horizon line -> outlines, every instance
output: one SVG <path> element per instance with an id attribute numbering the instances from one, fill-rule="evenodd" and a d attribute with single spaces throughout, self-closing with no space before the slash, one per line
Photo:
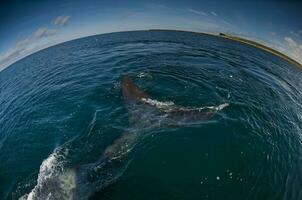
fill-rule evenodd
<path id="1" fill-rule="evenodd" d="M 297 66 L 297 67 L 302 69 L 302 63 L 301 63 L 288 55 L 287 55 L 272 47 L 270 47 L 266 45 L 259 42 L 253 41 L 252 39 L 248 38 L 241 37 L 235 34 L 234 32 L 233 34 L 218 32 L 205 32 L 207 31 L 201 32 L 189 30 L 177 29 L 164 29 L 158 28 L 160 29 L 145 29 L 129 30 L 125 30 L 109 32 L 100 33 L 82 36 L 77 37 L 73 38 L 63 41 L 58 42 L 37 50 L 14 61 L 1 69 L 0 68 L 0 73 L 7 69 L 14 64 L 24 59 L 29 56 L 33 55 L 39 52 L 55 46 L 80 39 L 96 36 L 109 34 L 120 33 L 146 31 L 166 31 L 183 32 L 208 35 L 215 37 L 222 38 L 230 40 L 241 43 L 246 45 L 251 46 L 269 53 L 283 59 L 284 60 L 288 62 Z"/>

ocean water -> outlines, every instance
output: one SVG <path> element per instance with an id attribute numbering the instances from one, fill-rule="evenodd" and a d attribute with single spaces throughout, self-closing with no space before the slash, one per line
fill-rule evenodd
<path id="1" fill-rule="evenodd" d="M 244 44 L 208 35 L 185 32 L 165 31 L 136 31 L 92 36 L 63 43 L 40 51 L 21 60 L 0 72 L 0 199 L 132 199 L 287 199 L 298 200 L 302 198 L 302 70 L 267 52 Z M 172 120 L 172 126 L 152 126 L 155 120 L 159 121 L 159 116 L 153 114 L 148 107 L 138 109 L 128 106 L 122 94 L 122 79 L 123 75 L 128 75 L 134 83 L 151 96 L 153 100 L 161 105 L 176 105 L 191 109 L 228 104 L 224 109 L 218 111 L 213 117 L 199 123 L 178 125 Z M 127 150 L 127 155 L 115 162 L 106 162 L 103 155 L 107 148 L 126 133 L 140 134 Z"/>

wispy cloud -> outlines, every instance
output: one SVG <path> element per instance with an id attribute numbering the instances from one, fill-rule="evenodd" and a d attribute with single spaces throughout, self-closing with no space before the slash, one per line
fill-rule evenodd
<path id="1" fill-rule="evenodd" d="M 53 24 L 58 26 L 62 26 L 66 25 L 70 18 L 70 16 L 66 15 L 60 15 L 62 16 L 58 16 L 53 22 Z"/>
<path id="2" fill-rule="evenodd" d="M 28 55 L 41 47 L 38 45 L 38 41 L 45 37 L 55 34 L 55 32 L 51 31 L 49 33 L 48 29 L 44 28 L 40 28 L 36 30 L 36 31 L 26 38 L 17 42 L 13 47 L 9 49 L 4 53 L 0 55 L 0 71 L 6 67 L 7 66 Z"/>
<path id="3" fill-rule="evenodd" d="M 294 59 L 301 63 L 302 65 L 302 43 L 300 43 L 292 38 L 293 37 L 286 36 L 285 38 L 284 36 L 284 41 L 283 41 L 286 46 L 287 47 L 289 56 L 290 56 Z"/>
<path id="4" fill-rule="evenodd" d="M 49 29 L 45 27 L 42 27 L 38 28 L 34 34 L 34 37 L 39 38 L 47 37 L 48 36 L 55 35 L 57 31 L 53 29 Z"/>
<path id="5" fill-rule="evenodd" d="M 208 15 L 204 12 L 199 10 L 191 9 L 189 9 L 191 8 L 187 9 L 187 11 L 195 14 L 200 15 L 206 16 Z"/>
<path id="6" fill-rule="evenodd" d="M 34 37 L 29 37 L 19 41 L 11 48 L 6 52 L 0 55 L 0 71 L 6 67 L 7 66 L 13 63 L 19 59 L 31 53 L 32 50 L 36 48 L 35 45 L 35 43 L 33 43 Z"/>
<path id="7" fill-rule="evenodd" d="M 44 38 L 50 37 L 57 34 L 58 30 L 56 29 L 50 29 L 46 27 L 39 27 L 32 33 L 27 37 L 23 39 L 16 42 L 14 46 L 13 46 L 5 52 L 1 54 L 0 55 L 0 71 L 2 70 L 11 64 L 24 57 L 44 47 L 48 44 L 48 41 L 45 41 Z M 57 26 L 62 26 L 66 24 L 70 17 L 65 15 L 63 15 L 58 17 L 54 20 L 54 24 L 59 25 Z"/>
<path id="8" fill-rule="evenodd" d="M 210 13 L 215 16 L 219 16 L 218 15 L 216 12 L 212 11 Z"/>

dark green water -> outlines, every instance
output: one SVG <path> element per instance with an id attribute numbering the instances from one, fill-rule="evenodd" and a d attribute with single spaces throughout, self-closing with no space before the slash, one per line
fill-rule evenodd
<path id="1" fill-rule="evenodd" d="M 167 31 L 142 31 L 108 34 L 89 37 L 68 42 L 46 49 L 22 59 L 0 73 L 0 199 L 34 198 L 38 192 L 52 199 L 134 199 L 302 199 L 302 70 L 277 57 L 258 49 L 232 41 L 205 35 L 191 33 Z M 201 107 L 229 103 L 228 107 L 220 111 L 208 121 L 197 124 L 170 128 L 153 129 L 142 120 L 139 121 L 145 136 L 136 145 L 132 152 L 121 163 L 103 168 L 101 159 L 105 149 L 124 133 L 135 131 L 129 122 L 129 111 L 125 108 L 125 104 L 121 91 L 121 76 L 128 74 L 137 85 L 149 93 L 152 98 L 161 101 L 171 101 L 178 105 L 189 107 Z M 48 191 L 57 192 L 60 198 L 49 197 Z M 88 179 L 82 178 L 84 173 L 90 174 Z"/>

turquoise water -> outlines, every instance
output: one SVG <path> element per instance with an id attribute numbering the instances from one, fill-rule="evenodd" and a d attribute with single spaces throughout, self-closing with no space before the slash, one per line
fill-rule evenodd
<path id="1" fill-rule="evenodd" d="M 19 61 L 0 73 L 0 199 L 19 199 L 48 197 L 52 193 L 52 199 L 229 199 L 302 199 L 302 103 L 302 71 L 284 60 L 261 50 L 240 43 L 211 36 L 193 33 L 169 31 L 139 31 L 108 34 L 88 37 L 60 44 L 38 52 Z M 148 122 L 154 118 L 147 109 L 138 110 L 144 118 L 135 119 L 138 125 L 134 127 L 132 122 L 133 112 L 127 106 L 122 94 L 122 75 L 129 75 L 134 82 L 154 99 L 160 102 L 168 102 L 188 108 L 198 108 L 228 103 L 229 106 L 218 112 L 210 119 L 196 124 L 186 124 L 182 126 L 160 127 L 155 128 Z M 138 132 L 142 135 L 128 155 L 120 161 L 107 164 L 103 158 L 104 150 L 124 134 L 130 132 Z"/>

